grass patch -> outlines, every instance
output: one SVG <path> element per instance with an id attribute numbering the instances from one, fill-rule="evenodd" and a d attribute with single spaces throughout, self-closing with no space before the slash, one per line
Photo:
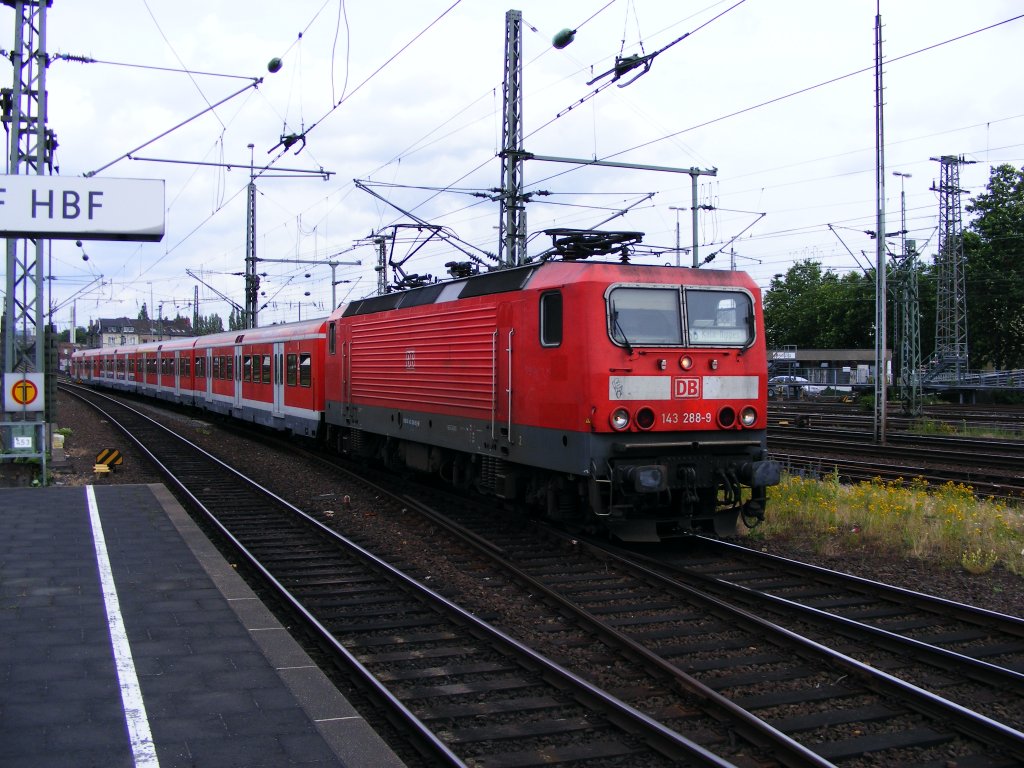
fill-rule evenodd
<path id="1" fill-rule="evenodd" d="M 908 430 L 912 434 L 931 436 L 978 438 L 987 438 L 1009 440 L 1020 439 L 1022 433 L 1014 430 L 991 426 L 970 426 L 965 422 L 958 423 L 921 418 L 912 423 Z"/>
<path id="2" fill-rule="evenodd" d="M 920 478 L 907 482 L 874 480 L 851 485 L 843 484 L 833 475 L 821 481 L 786 475 L 779 485 L 769 488 L 767 518 L 753 533 L 763 537 L 798 538 L 809 542 L 820 555 L 837 555 L 859 549 L 895 556 L 933 560 L 974 573 L 985 573 L 998 563 L 1015 574 L 1024 576 L 1024 510 L 993 499 L 977 499 L 969 486 L 951 483 L 933 487 Z"/>

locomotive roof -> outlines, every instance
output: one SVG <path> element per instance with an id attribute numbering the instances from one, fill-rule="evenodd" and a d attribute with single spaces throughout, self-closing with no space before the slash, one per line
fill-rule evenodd
<path id="1" fill-rule="evenodd" d="M 337 310 L 334 316 L 348 317 L 428 304 L 440 303 L 479 296 L 511 292 L 531 288 L 540 289 L 585 281 L 618 282 L 653 282 L 705 286 L 738 286 L 753 288 L 754 284 L 745 273 L 722 270 L 701 270 L 672 266 L 625 264 L 618 262 L 569 260 L 542 262 L 484 273 L 470 277 L 356 300 Z"/>

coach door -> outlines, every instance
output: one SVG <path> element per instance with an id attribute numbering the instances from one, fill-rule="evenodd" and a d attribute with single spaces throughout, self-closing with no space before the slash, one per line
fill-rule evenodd
<path id="1" fill-rule="evenodd" d="M 273 374 L 272 378 L 273 384 L 273 416 L 280 417 L 284 415 L 284 383 L 285 379 L 284 372 L 284 342 L 275 342 L 273 345 Z"/>
<path id="2" fill-rule="evenodd" d="M 235 345 L 233 353 L 233 362 L 231 375 L 233 392 L 233 404 L 235 408 L 241 406 L 242 400 L 242 345 Z"/>
<path id="3" fill-rule="evenodd" d="M 200 351 L 197 357 L 197 363 L 200 358 L 203 360 L 203 382 L 201 386 L 204 402 L 208 404 L 212 402 L 212 348 L 207 348 Z"/>

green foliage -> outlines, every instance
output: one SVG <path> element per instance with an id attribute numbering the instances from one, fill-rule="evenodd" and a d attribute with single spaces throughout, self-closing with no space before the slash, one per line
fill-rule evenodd
<path id="1" fill-rule="evenodd" d="M 71 341 L 71 333 L 70 329 L 64 329 L 57 334 L 57 341 L 67 343 Z M 76 339 L 78 343 L 82 343 L 87 337 L 87 329 L 78 325 L 76 328 Z"/>
<path id="2" fill-rule="evenodd" d="M 763 299 L 767 342 L 772 349 L 792 344 L 802 348 L 869 348 L 873 346 L 874 304 L 874 279 L 854 271 L 841 276 L 831 270 L 823 271 L 820 263 L 810 260 L 796 262 L 785 275 L 776 275 Z"/>
<path id="3" fill-rule="evenodd" d="M 807 349 L 874 349 L 875 299 L 876 293 L 874 272 L 853 271 L 840 275 L 831 270 L 823 270 L 820 262 L 805 260 L 796 262 L 784 275 L 776 275 L 763 297 L 767 343 L 770 348 L 776 349 L 789 345 Z M 918 264 L 918 287 L 922 357 L 927 358 L 930 342 L 934 340 L 935 284 L 930 268 Z M 890 319 L 888 347 L 893 348 L 894 324 Z M 895 292 L 889 291 L 889 318 L 895 317 L 892 303 Z M 894 276 L 890 273 L 891 286 L 896 283 Z"/>
<path id="4" fill-rule="evenodd" d="M 1004 370 L 1024 367 L 1024 170 L 1004 164 L 992 168 L 986 191 L 973 198 L 965 209 L 976 216 L 964 236 L 965 271 L 967 295 L 969 344 L 972 368 L 990 364 Z"/>
<path id="5" fill-rule="evenodd" d="M 208 316 L 197 316 L 196 326 L 194 330 L 197 335 L 207 335 L 224 331 L 223 321 L 216 313 Z"/>
<path id="6" fill-rule="evenodd" d="M 808 540 L 823 554 L 838 555 L 849 554 L 861 548 L 901 557 L 934 559 L 976 573 L 985 572 L 998 563 L 1011 572 L 1024 576 L 1024 512 L 1019 508 L 994 499 L 977 499 L 970 487 L 950 483 L 933 487 L 920 478 L 888 482 L 878 479 L 847 485 L 839 484 L 837 474 L 819 480 L 787 475 L 768 491 L 768 516 L 758 530 L 761 540 L 790 537 Z"/>

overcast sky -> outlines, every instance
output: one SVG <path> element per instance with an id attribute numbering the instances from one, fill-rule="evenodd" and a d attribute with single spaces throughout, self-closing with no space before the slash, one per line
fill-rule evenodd
<path id="1" fill-rule="evenodd" d="M 166 179 L 166 237 L 156 244 L 53 241 L 51 305 L 59 328 L 68 327 L 74 305 L 80 327 L 100 317 L 135 316 L 144 302 L 152 315 L 191 317 L 197 285 L 201 313 L 229 317 L 231 300 L 242 306 L 249 165 L 272 168 L 257 179 L 257 257 L 263 278 L 260 325 L 325 314 L 330 310 L 332 272 L 327 266 L 283 262 L 338 260 L 335 290 L 338 302 L 373 294 L 377 284 L 371 235 L 412 219 L 352 183 L 362 179 L 383 199 L 459 236 L 473 254 L 497 253 L 498 204 L 475 194 L 499 186 L 505 13 L 510 7 L 523 11 L 524 146 L 535 154 L 717 171 L 699 179 L 698 256 L 719 253 L 705 268 L 730 268 L 730 256 L 763 287 L 798 261 L 811 258 L 843 273 L 874 260 L 875 198 L 875 0 L 533 0 L 504 4 L 486 0 L 245 0 L 55 0 L 48 13 L 48 52 L 95 59 L 96 64 L 55 58 L 47 71 L 49 126 L 57 134 L 60 175 Z M 937 245 L 939 163 L 932 157 L 963 154 L 960 182 L 969 195 L 983 191 L 993 164 L 1024 165 L 1024 17 L 1019 0 L 882 0 L 887 232 L 900 230 L 900 190 L 905 187 L 908 229 L 930 260 Z M 691 175 L 531 162 L 525 167 L 526 190 L 551 192 L 528 204 L 529 254 L 541 253 L 552 241 L 541 232 L 553 227 L 591 228 L 643 231 L 645 243 L 665 251 L 644 261 L 674 263 L 678 220 L 682 248 L 691 245 Z M 445 262 L 466 258 L 449 246 L 426 245 L 404 263 L 405 272 L 445 277 Z M 614 66 L 615 57 L 661 51 L 644 75 L 622 88 L 634 73 L 586 84 Z M 0 48 L 14 47 L 13 9 L 0 7 Z M 560 51 L 550 45 L 562 28 L 577 28 L 576 41 Z M 282 155 L 281 137 L 305 135 Z M 267 71 L 273 57 L 283 60 L 280 72 Z"/>

